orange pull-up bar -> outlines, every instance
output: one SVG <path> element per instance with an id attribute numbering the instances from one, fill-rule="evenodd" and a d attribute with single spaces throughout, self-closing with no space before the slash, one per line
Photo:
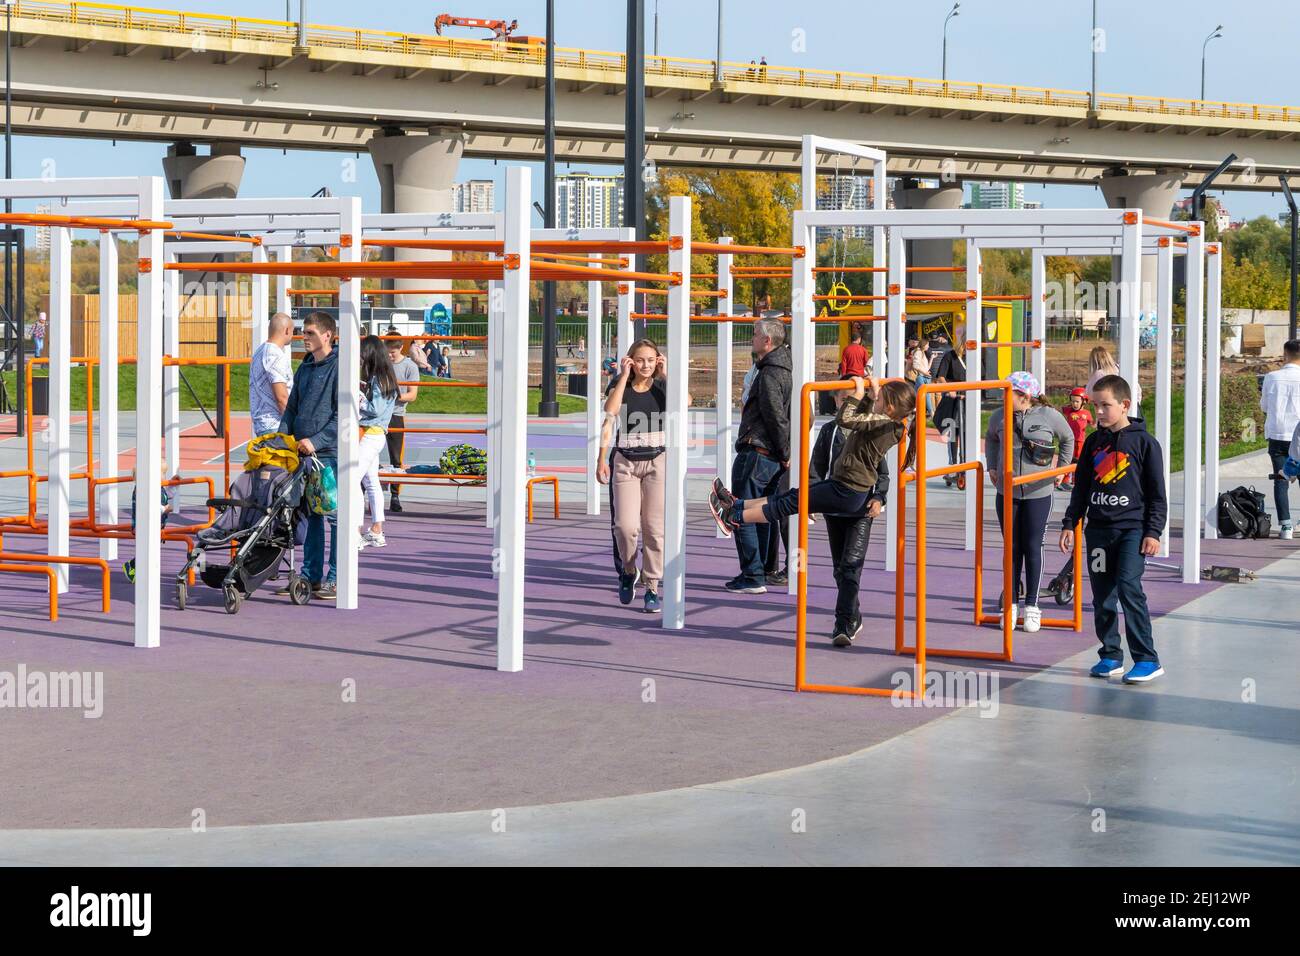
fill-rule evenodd
<path id="1" fill-rule="evenodd" d="M 982 342 L 978 343 L 968 340 L 965 344 L 965 349 L 986 349 L 990 348 L 994 349 L 1003 348 L 1029 348 L 1038 349 L 1043 347 L 1043 342 L 1040 340 L 1024 341 L 1002 342 Z"/>
<path id="2" fill-rule="evenodd" d="M 168 230 L 173 229 L 173 223 L 158 221 L 117 219 L 113 218 L 67 216 L 45 214 L 12 213 L 0 213 L 0 223 L 8 223 L 76 228 L 88 228 L 108 230 L 114 229 L 139 231 Z"/>
<path id="3" fill-rule="evenodd" d="M 215 234 L 201 232 L 179 231 L 168 230 L 165 235 L 197 240 L 203 240 L 247 243 L 256 246 L 261 246 L 263 241 L 260 237 L 238 236 Z"/>
<path id="4" fill-rule="evenodd" d="M 420 289 L 361 289 L 362 296 L 387 297 L 409 294 L 464 295 L 469 296 L 486 296 L 488 290 L 476 289 L 471 290 L 446 288 L 425 288 Z M 292 297 L 305 297 L 318 296 L 337 297 L 340 292 L 336 289 L 317 290 L 309 289 L 296 289 L 292 288 L 287 290 L 286 294 Z"/>

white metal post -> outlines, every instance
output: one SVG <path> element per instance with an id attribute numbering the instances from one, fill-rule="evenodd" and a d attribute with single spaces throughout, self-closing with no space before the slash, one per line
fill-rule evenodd
<path id="1" fill-rule="evenodd" d="M 1206 398 L 1204 470 L 1203 529 L 1205 539 L 1217 539 L 1217 505 L 1219 479 L 1220 387 L 1222 338 L 1221 333 L 1221 291 L 1222 259 L 1220 243 L 1211 243 L 1206 248 L 1206 340 L 1205 344 L 1206 366 Z"/>
<path id="2" fill-rule="evenodd" d="M 586 345 L 587 374 L 586 379 L 587 403 L 586 425 L 587 435 L 587 452 L 585 465 L 586 487 L 586 514 L 595 516 L 601 513 L 601 486 L 597 479 L 597 471 L 601 434 L 604 421 L 600 366 L 602 353 L 601 336 L 602 305 L 603 301 L 602 282 L 588 282 L 588 311 Z"/>
<path id="3" fill-rule="evenodd" d="M 885 321 L 877 320 L 872 323 L 872 376 L 884 377 L 886 372 L 887 344 Z M 886 210 L 886 161 L 880 158 L 873 163 L 873 210 L 880 211 Z M 872 230 L 872 266 L 877 269 L 884 269 L 887 259 L 887 232 L 885 227 L 877 225 Z M 877 296 L 886 295 L 887 277 L 883 271 L 872 272 L 872 295 Z M 873 315 L 880 316 L 888 314 L 887 302 L 877 298 L 873 303 Z M 893 548 L 886 546 L 887 566 L 892 569 Z"/>
<path id="4" fill-rule="evenodd" d="M 982 349 L 984 332 L 982 281 L 982 253 L 976 241 L 967 240 L 966 275 L 968 290 L 974 296 L 967 301 L 966 338 L 976 344 L 967 354 L 967 379 L 973 381 L 988 377 Z M 966 462 L 976 461 L 981 456 L 981 413 L 983 394 L 980 390 L 970 390 L 958 396 L 964 403 L 964 420 L 962 440 Z M 965 509 L 965 549 L 969 551 L 976 548 L 976 512 L 984 490 L 972 471 L 966 474 Z M 991 363 L 996 377 L 997 361 L 995 357 Z"/>
<path id="5" fill-rule="evenodd" d="M 250 354 L 266 341 L 268 332 L 269 318 L 268 275 L 252 275 L 251 280 L 252 303 L 251 308 L 251 341 Z M 253 246 L 252 261 L 258 263 L 268 262 L 267 249 L 262 245 Z"/>
<path id="6" fill-rule="evenodd" d="M 662 627 L 679 630 L 685 626 L 686 519 L 688 434 L 687 409 L 691 301 L 691 202 L 688 196 L 674 196 L 669 199 L 669 236 L 683 239 L 679 248 L 669 248 L 668 272 L 681 274 L 681 282 L 667 288 L 667 340 L 665 354 L 667 369 L 664 579 L 661 585 L 663 602 Z"/>
<path id="7" fill-rule="evenodd" d="M 885 280 L 887 299 L 887 329 L 888 363 L 885 369 L 886 377 L 902 377 L 904 350 L 898 343 L 905 343 L 906 319 L 907 262 L 905 241 L 900 231 L 895 230 L 889 235 L 887 269 Z M 892 572 L 896 567 L 896 550 L 893 545 L 898 533 L 898 516 L 896 507 L 885 507 L 886 520 L 885 569 Z M 903 486 L 898 449 L 896 445 L 887 455 L 893 494 L 902 494 Z M 924 427 L 918 426 L 918 441 L 924 441 L 926 432 Z M 874 251 L 873 262 L 880 266 L 881 251 Z M 873 283 L 873 288 L 878 295 L 880 287 Z"/>
<path id="8" fill-rule="evenodd" d="M 494 530 L 494 549 L 500 546 L 500 528 L 499 515 L 501 492 L 500 464 L 501 414 L 502 391 L 501 387 L 504 329 L 504 288 L 501 282 L 493 280 L 488 282 L 488 339 L 486 351 L 488 359 L 486 440 L 487 456 L 486 525 Z M 498 570 L 496 562 L 493 562 L 494 576 Z"/>
<path id="9" fill-rule="evenodd" d="M 1199 228 L 1187 237 L 1186 260 L 1185 392 L 1184 401 L 1184 483 L 1182 579 L 1184 583 L 1198 583 L 1200 579 L 1200 537 L 1202 486 L 1199 470 L 1201 455 L 1202 364 L 1204 321 L 1204 227 L 1202 223 Z"/>
<path id="10" fill-rule="evenodd" d="M 1047 329 L 1045 275 L 1045 253 L 1034 250 L 1031 254 L 1031 287 L 1030 291 L 1031 321 L 1031 339 L 1040 343 L 1039 348 L 1031 350 L 1033 374 L 1045 390 L 1047 379 Z"/>
<path id="11" fill-rule="evenodd" d="M 180 448 L 181 436 L 179 368 L 175 366 L 162 367 L 162 425 L 165 437 L 166 472 L 169 477 L 180 472 Z M 168 270 L 162 278 L 163 294 L 162 355 L 180 358 L 180 322 L 182 271 Z M 164 259 L 170 264 L 178 261 L 178 256 L 169 253 Z M 200 293 L 200 302 L 207 308 L 207 298 Z"/>
<path id="12" fill-rule="evenodd" d="M 493 555 L 493 563 L 499 567 L 498 590 L 498 671 L 517 672 L 523 669 L 526 503 L 526 468 L 528 340 L 530 273 L 529 262 L 531 199 L 530 170 L 524 167 L 508 168 L 504 201 L 504 255 L 518 257 L 518 268 L 504 270 L 504 324 L 512 333 L 501 336 L 502 352 L 500 443 L 501 486 L 499 551 Z"/>
<path id="13" fill-rule="evenodd" d="M 336 569 L 337 607 L 347 610 L 357 609 L 359 600 L 359 581 L 358 552 L 364 509 L 360 482 L 358 444 L 361 313 L 361 280 L 354 277 L 340 281 L 338 321 L 338 396 Z M 361 201 L 357 196 L 340 199 L 340 262 L 360 262 L 362 254 Z"/>
<path id="14" fill-rule="evenodd" d="M 1121 278 L 1119 320 L 1118 362 L 1120 374 L 1130 385 L 1135 393 L 1140 389 L 1139 366 L 1139 328 L 1141 311 L 1142 235 L 1141 213 L 1132 212 L 1126 215 L 1122 231 L 1122 247 L 1120 267 Z M 1140 409 L 1134 408 L 1134 414 L 1140 415 Z"/>
<path id="15" fill-rule="evenodd" d="M 48 321 L 48 342 L 47 495 L 48 554 L 52 556 L 69 556 L 70 501 L 72 464 L 70 415 L 71 341 L 71 233 L 67 228 L 50 227 L 50 303 Z M 57 589 L 61 593 L 68 589 L 67 565 L 54 565 L 58 580 Z"/>
<path id="16" fill-rule="evenodd" d="M 116 235 L 110 231 L 100 233 L 99 289 L 100 293 L 98 395 L 98 446 L 100 466 L 97 472 L 99 477 L 110 479 L 117 476 L 119 448 L 118 375 L 118 350 L 119 320 L 118 271 L 119 259 Z M 88 502 L 88 510 L 97 508 L 99 523 L 112 526 L 118 522 L 119 507 L 118 484 L 109 484 L 99 487 L 97 502 Z M 114 561 L 118 555 L 118 540 L 110 537 L 100 540 L 100 558 Z"/>
<path id="17" fill-rule="evenodd" d="M 1163 479 L 1167 494 L 1170 488 L 1171 465 L 1170 461 L 1173 333 L 1173 241 L 1168 237 L 1161 237 L 1157 249 L 1157 289 L 1156 302 L 1157 320 L 1156 375 L 1154 400 L 1156 439 L 1162 451 Z M 1166 521 L 1162 536 L 1159 557 L 1168 557 L 1170 542 L 1170 522 Z"/>
<path id="18" fill-rule="evenodd" d="M 793 379 L 791 393 L 789 443 L 790 487 L 797 486 L 799 465 L 805 452 L 803 447 L 810 437 L 803 432 L 803 386 L 814 379 L 813 362 L 815 342 L 813 316 L 816 309 L 812 297 L 816 290 L 813 269 L 816 257 L 815 231 L 807 226 L 803 215 L 795 212 L 792 245 L 805 247 L 805 255 L 791 259 L 791 320 L 789 328 L 792 353 Z M 787 518 L 789 541 L 796 544 L 799 539 L 798 514 Z M 788 593 L 797 593 L 798 575 L 791 566 L 787 584 Z M 807 569 L 807 555 L 798 552 L 793 556 L 799 568 Z"/>
<path id="19" fill-rule="evenodd" d="M 633 340 L 633 321 L 631 317 L 634 307 L 635 300 L 633 290 L 635 283 L 630 281 L 617 285 L 618 294 L 617 346 L 615 357 L 619 359 L 626 354 L 631 347 Z M 637 271 L 637 256 L 628 256 L 629 271 Z"/>
<path id="20" fill-rule="evenodd" d="M 292 315 L 292 306 L 288 290 L 291 286 L 292 277 L 286 275 L 276 276 L 276 311 Z M 283 263 L 288 263 L 292 261 L 293 249 L 292 245 L 283 245 L 278 248 L 278 260 Z"/>
<path id="21" fill-rule="evenodd" d="M 716 365 L 715 431 L 715 473 L 717 478 L 729 487 L 732 463 L 734 458 L 732 383 L 733 371 L 733 322 L 720 320 L 717 324 Z M 719 318 L 726 314 L 734 318 L 734 285 L 731 273 L 733 257 L 729 254 L 718 254 L 716 262 Z M 723 236 L 717 240 L 722 244 L 731 244 L 732 238 Z M 719 527 L 714 533 L 717 538 L 725 537 Z"/>
<path id="22" fill-rule="evenodd" d="M 163 404 L 163 382 L 162 367 L 164 324 L 163 297 L 164 232 L 153 230 L 139 234 L 136 396 L 136 460 L 135 559 L 136 565 L 134 639 L 135 647 L 156 647 L 160 645 L 161 559 L 161 485 L 160 438 Z M 162 177 L 141 177 L 140 186 L 139 217 L 144 220 L 161 221 L 164 208 Z"/>

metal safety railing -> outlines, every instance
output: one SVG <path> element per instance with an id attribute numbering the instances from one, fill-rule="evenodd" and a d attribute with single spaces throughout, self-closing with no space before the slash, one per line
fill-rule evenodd
<path id="1" fill-rule="evenodd" d="M 1092 107 L 1088 91 L 1037 87 L 1031 85 L 984 83 L 722 61 L 723 82 L 771 87 L 773 93 L 800 90 L 934 98 L 985 104 L 1086 110 Z M 294 22 L 97 3 L 20 0 L 12 5 L 12 17 L 41 22 L 147 32 L 187 38 L 201 37 L 294 45 L 299 41 L 298 25 Z M 450 57 L 455 59 L 545 68 L 545 46 L 543 42 L 479 40 L 315 24 L 305 27 L 308 47 L 390 55 Z M 1097 110 L 1179 117 L 1300 124 L 1300 106 L 1270 105 L 1105 93 L 1098 93 Z M 611 82 L 621 83 L 626 68 L 624 53 L 556 46 L 556 69 L 609 73 Z M 715 61 L 677 57 L 647 56 L 646 76 L 712 82 L 715 77 Z"/>

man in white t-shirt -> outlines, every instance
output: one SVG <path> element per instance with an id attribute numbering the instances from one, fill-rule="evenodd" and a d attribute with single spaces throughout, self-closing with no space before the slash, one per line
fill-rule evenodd
<path id="1" fill-rule="evenodd" d="M 1282 474 L 1292 439 L 1300 422 L 1300 340 L 1294 339 L 1284 343 L 1283 354 L 1285 363 L 1280 369 L 1265 376 L 1262 387 L 1261 406 L 1266 416 L 1265 430 L 1273 473 L 1274 494 L 1279 524 L 1279 538 L 1286 540 L 1292 539 L 1293 535 L 1289 501 L 1289 480 Z"/>
<path id="2" fill-rule="evenodd" d="M 269 320 L 267 340 L 256 349 L 250 361 L 249 384 L 249 407 L 255 436 L 279 431 L 279 424 L 288 402 L 293 383 L 293 371 L 290 348 L 293 334 L 293 320 L 287 313 L 277 313 Z"/>

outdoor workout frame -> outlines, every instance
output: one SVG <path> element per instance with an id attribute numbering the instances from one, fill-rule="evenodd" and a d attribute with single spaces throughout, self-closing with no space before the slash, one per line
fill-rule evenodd
<path id="1" fill-rule="evenodd" d="M 906 318 L 906 242 L 910 239 L 959 239 L 967 242 L 968 316 L 983 316 L 981 249 L 996 243 L 1001 248 L 1031 248 L 1044 242 L 1102 249 L 1103 254 L 1118 254 L 1121 263 L 1119 360 L 1121 373 L 1134 382 L 1137 378 L 1140 277 L 1144 218 L 1140 210 L 975 210 L 795 211 L 793 242 L 811 245 L 817 226 L 890 226 L 888 266 L 888 373 L 899 378 L 903 372 Z M 1202 272 L 1204 247 L 1199 223 L 1174 224 L 1145 220 L 1161 230 L 1186 233 L 1188 263 L 1186 408 L 1201 407 L 1201 355 L 1204 325 Z M 1185 423 L 1185 495 L 1182 576 L 1186 583 L 1199 582 L 1200 530 L 1210 517 L 1201 506 L 1199 422 L 1190 415 Z M 806 258 L 795 263 L 792 333 L 796 390 L 812 377 L 806 374 L 811 352 L 813 260 Z M 966 493 L 965 548 L 974 550 L 977 499 L 984 489 L 968 482 Z M 979 459 L 981 436 L 979 427 L 967 427 L 963 439 L 966 461 Z M 978 392 L 966 393 L 965 421 L 980 422 Z M 966 337 L 981 348 L 983 320 L 967 322 Z M 799 409 L 792 408 L 792 445 L 806 437 L 799 433 Z M 892 508 L 887 512 L 889 540 L 896 538 L 898 514 Z M 895 554 L 886 550 L 886 570 L 894 569 Z M 897 471 L 897 450 L 893 450 L 889 462 Z"/>

